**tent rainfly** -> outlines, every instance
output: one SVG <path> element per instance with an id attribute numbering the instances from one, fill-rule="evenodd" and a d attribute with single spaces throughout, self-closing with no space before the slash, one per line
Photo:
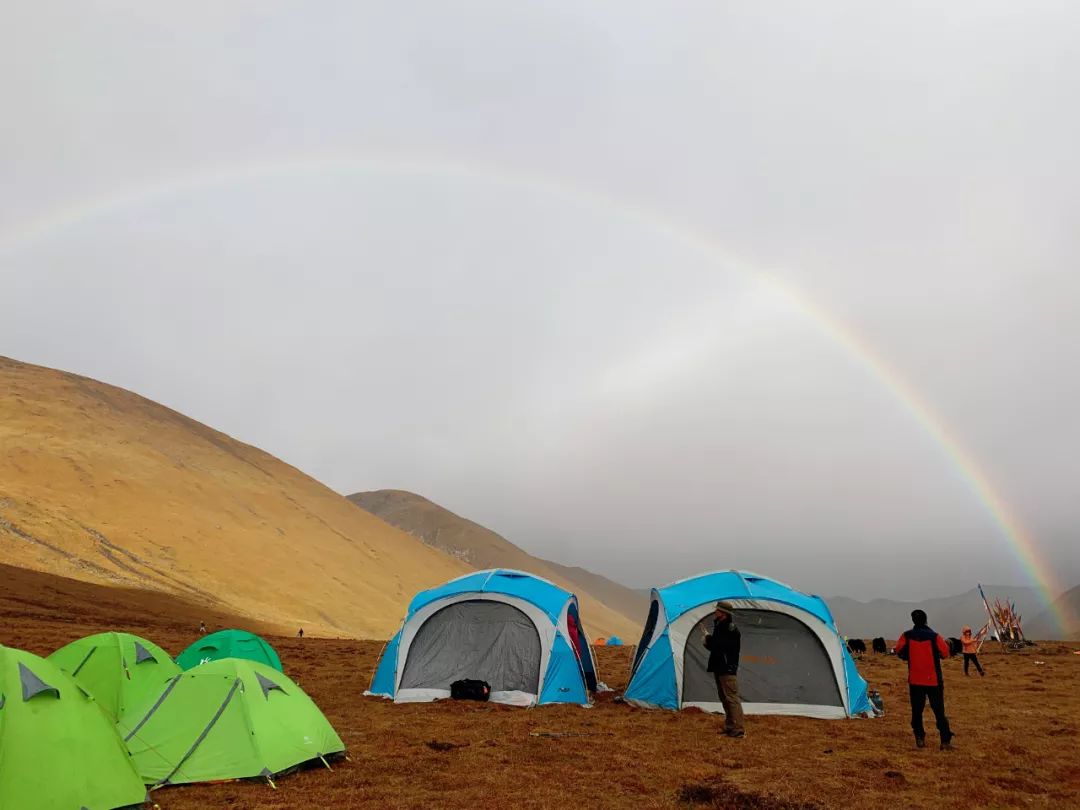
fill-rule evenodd
<path id="1" fill-rule="evenodd" d="M 159 694 L 169 679 L 180 673 L 181 669 L 165 651 L 150 641 L 128 633 L 108 632 L 85 637 L 71 643 L 51 654 L 48 659 L 69 675 L 98 702 L 114 722 L 127 707 L 144 701 L 147 696 Z"/>
<path id="2" fill-rule="evenodd" d="M 90 696 L 52 662 L 24 651 L 0 646 L 0 808 L 34 808 L 38 810 L 110 810 L 142 806 L 148 794 L 112 724 Z"/>
<path id="3" fill-rule="evenodd" d="M 260 637 L 252 633 L 236 629 L 226 629 L 207 635 L 191 645 L 176 658 L 176 663 L 185 671 L 206 663 L 227 658 L 235 658 L 249 660 L 264 664 L 283 673 L 283 669 L 279 656 L 270 644 Z"/>
<path id="4" fill-rule="evenodd" d="M 116 725 L 144 782 L 153 787 L 176 784 L 255 777 L 269 777 L 305 762 L 320 759 L 345 751 L 345 745 L 313 701 L 289 677 L 266 665 L 239 659 L 228 659 L 205 664 L 175 676 L 158 696 L 125 712 Z"/>

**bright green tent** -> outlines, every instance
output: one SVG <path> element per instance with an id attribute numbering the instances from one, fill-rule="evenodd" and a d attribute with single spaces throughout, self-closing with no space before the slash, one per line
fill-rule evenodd
<path id="1" fill-rule="evenodd" d="M 141 705 L 148 696 L 156 696 L 164 689 L 170 679 L 182 671 L 164 650 L 147 640 L 131 634 L 110 632 L 86 637 L 71 643 L 53 653 L 48 659 L 74 678 L 83 689 L 93 696 L 114 722 L 128 706 Z"/>
<path id="2" fill-rule="evenodd" d="M 239 659 L 228 659 L 204 664 L 175 677 L 159 697 L 123 714 L 117 726 L 144 781 L 151 786 L 263 776 L 268 777 L 299 764 L 344 751 L 344 744 L 313 701 L 288 677 L 266 665 Z"/>
<path id="3" fill-rule="evenodd" d="M 226 629 L 207 635 L 184 650 L 176 659 L 177 664 L 185 671 L 209 662 L 229 658 L 245 659 L 268 665 L 282 673 L 283 668 L 276 652 L 267 642 L 258 636 L 245 631 L 234 629 Z"/>
<path id="4" fill-rule="evenodd" d="M 88 694 L 55 665 L 33 654 L 0 645 L 0 808 L 15 810 L 112 810 L 123 807 L 142 806 L 147 792 L 113 726 Z"/>

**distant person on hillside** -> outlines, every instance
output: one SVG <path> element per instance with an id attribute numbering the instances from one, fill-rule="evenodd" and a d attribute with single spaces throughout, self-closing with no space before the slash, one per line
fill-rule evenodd
<path id="1" fill-rule="evenodd" d="M 978 656 L 979 643 L 983 634 L 983 629 L 976 635 L 972 635 L 972 628 L 965 625 L 962 629 L 962 635 L 961 639 L 963 656 L 963 667 L 965 676 L 969 676 L 969 665 L 973 663 L 980 676 L 984 676 L 984 672 L 979 661 Z"/>
<path id="2" fill-rule="evenodd" d="M 712 633 L 705 633 L 704 645 L 710 652 L 707 671 L 714 674 L 718 695 L 725 714 L 725 732 L 727 736 L 737 738 L 744 737 L 743 711 L 738 688 L 737 676 L 741 645 L 741 634 L 734 622 L 734 608 L 729 602 L 718 602 L 715 609 Z"/>
<path id="3" fill-rule="evenodd" d="M 304 631 L 302 627 L 298 629 L 298 637 L 303 639 L 304 635 Z"/>
<path id="4" fill-rule="evenodd" d="M 204 622 L 200 622 L 199 629 L 199 634 L 202 635 L 206 635 L 207 631 L 207 630 L 206 626 Z"/>
<path id="5" fill-rule="evenodd" d="M 937 728 L 940 734 L 941 750 L 952 750 L 951 742 L 954 737 L 945 714 L 941 660 L 950 656 L 950 649 L 944 638 L 928 627 L 926 612 L 916 609 L 910 614 L 914 627 L 904 632 L 897 642 L 896 655 L 908 663 L 909 694 L 912 712 L 911 724 L 918 748 L 925 747 L 925 732 L 923 724 L 923 713 L 927 700 L 935 716 Z"/>

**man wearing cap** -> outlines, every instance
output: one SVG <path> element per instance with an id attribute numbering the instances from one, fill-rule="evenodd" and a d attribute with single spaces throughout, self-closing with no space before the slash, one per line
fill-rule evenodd
<path id="1" fill-rule="evenodd" d="M 743 711 L 739 695 L 737 679 L 741 642 L 741 635 L 733 620 L 734 607 L 729 602 L 717 602 L 712 633 L 705 635 L 704 645 L 710 652 L 707 670 L 714 674 L 718 695 L 725 714 L 725 733 L 730 737 L 740 738 L 745 736 L 743 724 Z"/>
<path id="2" fill-rule="evenodd" d="M 925 732 L 923 722 L 923 713 L 927 700 L 935 716 L 937 728 L 939 732 L 941 750 L 951 750 L 953 736 L 948 719 L 945 714 L 941 660 L 950 656 L 950 649 L 944 638 L 928 627 L 927 613 L 917 608 L 911 614 L 913 628 L 904 632 L 897 642 L 895 650 L 898 657 L 907 662 L 910 700 L 912 712 L 911 724 L 918 749 L 925 747 Z"/>

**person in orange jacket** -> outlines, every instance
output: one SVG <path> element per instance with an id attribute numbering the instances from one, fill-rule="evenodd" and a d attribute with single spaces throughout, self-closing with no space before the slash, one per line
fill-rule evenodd
<path id="1" fill-rule="evenodd" d="M 969 666 L 972 662 L 981 677 L 985 675 L 978 658 L 979 643 L 983 634 L 982 630 L 976 635 L 972 635 L 972 629 L 969 625 L 962 628 L 962 635 L 961 639 L 963 656 L 963 668 L 965 676 L 969 676 Z"/>
<path id="2" fill-rule="evenodd" d="M 898 640 L 895 648 L 897 656 L 907 662 L 910 700 L 912 712 L 911 724 L 918 748 L 925 748 L 925 732 L 923 724 L 923 711 L 928 700 L 935 716 L 941 742 L 941 750 L 951 750 L 953 734 L 945 714 L 941 660 L 950 656 L 950 650 L 947 642 L 941 635 L 929 628 L 926 613 L 919 608 L 911 612 L 913 628 L 904 632 Z"/>

